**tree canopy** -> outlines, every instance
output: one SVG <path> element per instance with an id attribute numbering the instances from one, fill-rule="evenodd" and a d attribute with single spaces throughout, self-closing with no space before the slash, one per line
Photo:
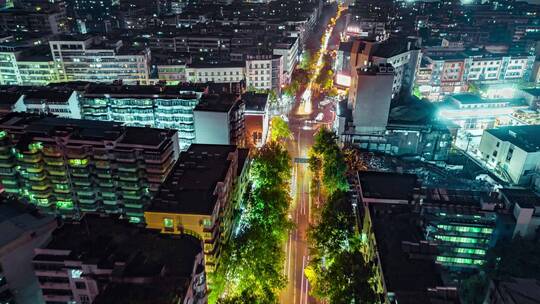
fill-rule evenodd
<path id="1" fill-rule="evenodd" d="M 361 244 L 355 231 L 355 220 L 350 201 L 345 192 L 336 192 L 331 196 L 323 207 L 317 225 L 311 228 L 308 235 L 310 244 L 310 254 L 312 258 L 305 273 L 312 287 L 312 294 L 318 298 L 333 303 L 375 303 L 376 295 L 370 282 L 374 274 L 372 265 L 366 262 L 360 249 Z"/>
<path id="2" fill-rule="evenodd" d="M 315 177 L 322 176 L 321 181 L 315 180 L 315 184 L 321 182 L 327 194 L 330 195 L 337 191 L 344 191 L 348 189 L 348 183 L 346 177 L 347 167 L 343 153 L 337 143 L 337 138 L 333 132 L 325 128 L 321 128 L 316 134 L 314 140 L 314 144 L 311 149 L 309 155 L 310 160 L 309 161 L 310 169 L 313 173 Z"/>
<path id="3" fill-rule="evenodd" d="M 272 118 L 271 123 L 271 140 L 274 141 L 281 141 L 292 138 L 292 133 L 289 128 L 288 123 L 278 116 L 276 116 Z"/>
<path id="4" fill-rule="evenodd" d="M 256 152 L 250 171 L 252 184 L 246 198 L 241 204 L 238 210 L 241 214 L 232 237 L 223 246 L 218 269 L 211 275 L 212 289 L 209 299 L 210 303 L 230 304 L 241 303 L 259 303 L 264 304 L 277 303 L 279 291 L 285 286 L 286 280 L 282 273 L 282 265 L 284 260 L 283 243 L 291 226 L 287 213 L 290 202 L 289 189 L 289 180 L 291 176 L 291 160 L 288 153 L 282 145 L 276 142 L 269 142 Z"/>

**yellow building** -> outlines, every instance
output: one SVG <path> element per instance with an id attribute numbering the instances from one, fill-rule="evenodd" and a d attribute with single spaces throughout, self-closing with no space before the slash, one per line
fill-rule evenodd
<path id="1" fill-rule="evenodd" d="M 233 145 L 212 145 L 192 144 L 188 150 L 182 153 L 174 168 L 160 188 L 150 206 L 145 212 L 145 221 L 148 229 L 158 230 L 162 233 L 175 234 L 190 234 L 200 239 L 204 244 L 205 261 L 207 271 L 212 271 L 217 264 L 220 251 L 220 246 L 224 239 L 228 238 L 232 230 L 237 202 L 243 195 L 243 191 L 247 179 L 248 149 L 239 149 Z"/>

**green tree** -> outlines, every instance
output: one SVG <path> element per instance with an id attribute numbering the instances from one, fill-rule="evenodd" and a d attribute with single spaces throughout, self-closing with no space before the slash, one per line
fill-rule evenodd
<path id="1" fill-rule="evenodd" d="M 337 191 L 344 191 L 348 189 L 348 183 L 346 177 L 347 167 L 343 153 L 337 143 L 337 139 L 334 133 L 326 128 L 321 128 L 316 134 L 314 140 L 314 144 L 311 149 L 310 156 L 310 162 L 316 163 L 320 161 L 315 158 L 319 158 L 322 166 L 312 168 L 322 168 L 322 183 L 328 195 L 330 195 Z M 316 175 L 321 173 L 312 171 Z"/>
<path id="2" fill-rule="evenodd" d="M 361 250 L 361 243 L 355 230 L 355 219 L 351 204 L 345 192 L 335 192 L 323 206 L 316 226 L 310 228 L 308 235 L 312 259 L 306 269 L 305 273 L 312 287 L 312 294 L 319 299 L 334 303 L 375 303 L 376 295 L 371 282 L 374 275 L 372 265 L 364 260 Z"/>
<path id="3" fill-rule="evenodd" d="M 307 277 L 311 278 L 312 294 L 318 298 L 323 299 L 334 304 L 367 303 L 377 303 L 377 296 L 371 283 L 371 280 L 374 275 L 373 268 L 364 259 L 360 249 L 356 248 L 351 251 L 342 251 L 326 263 L 326 266 L 320 266 L 321 262 L 316 265 L 310 264 L 310 269 L 316 268 L 313 275 Z M 314 282 L 313 278 L 315 275 L 317 279 Z"/>
<path id="4" fill-rule="evenodd" d="M 277 303 L 279 290 L 285 286 L 286 280 L 282 273 L 284 254 L 282 245 L 292 224 L 287 217 L 287 212 L 290 204 L 289 187 L 289 181 L 291 177 L 291 160 L 288 153 L 282 145 L 276 142 L 270 142 L 257 151 L 254 157 L 250 171 L 252 186 L 240 209 L 241 214 L 235 230 L 229 240 L 223 244 L 219 266 L 213 274 L 209 275 L 211 291 L 209 298 L 209 303 L 219 303 L 223 304 L 236 303 Z"/>
<path id="5" fill-rule="evenodd" d="M 288 124 L 282 118 L 278 116 L 276 116 L 272 118 L 271 123 L 271 140 L 274 141 L 281 141 L 292 138 L 292 133 L 289 128 Z"/>
<path id="6" fill-rule="evenodd" d="M 320 214 L 320 218 L 317 226 L 311 228 L 308 235 L 312 249 L 319 255 L 324 256 L 333 256 L 342 251 L 350 248 L 355 232 L 354 230 L 355 222 L 351 203 L 344 192 L 336 192 L 331 196 L 323 206 Z"/>

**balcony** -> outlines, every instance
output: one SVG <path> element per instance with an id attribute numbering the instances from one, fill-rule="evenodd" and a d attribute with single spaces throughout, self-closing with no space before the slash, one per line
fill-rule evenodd
<path id="1" fill-rule="evenodd" d="M 45 289 L 57 289 L 70 290 L 69 282 L 63 283 L 45 282 L 40 282 L 39 284 L 40 288 Z"/>

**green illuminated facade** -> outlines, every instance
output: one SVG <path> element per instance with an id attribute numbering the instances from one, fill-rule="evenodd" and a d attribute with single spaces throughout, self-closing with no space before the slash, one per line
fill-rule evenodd
<path id="1" fill-rule="evenodd" d="M 80 99 L 83 119 L 86 119 L 121 122 L 131 126 L 149 126 L 153 127 L 178 130 L 181 150 L 186 150 L 195 140 L 195 132 L 193 110 L 199 102 L 204 90 L 200 87 L 185 88 L 178 86 L 161 87 L 157 86 L 121 86 L 95 85 L 89 87 Z"/>
<path id="2" fill-rule="evenodd" d="M 438 254 L 436 261 L 444 266 L 453 267 L 475 267 L 483 265 L 486 261 L 485 256 L 488 249 L 493 242 L 496 219 L 496 215 L 494 211 L 470 210 L 464 212 L 457 209 L 440 211 L 441 209 L 424 208 L 425 228 L 426 239 L 437 244 Z"/>
<path id="3" fill-rule="evenodd" d="M 0 64 L 1 68 L 0 79 L 0 85 L 46 85 L 50 83 L 58 82 L 60 79 L 59 71 L 52 58 L 45 58 L 42 56 L 27 56 L 34 50 L 31 48 L 29 49 L 8 51 L 4 52 L 0 52 Z"/>
<path id="4" fill-rule="evenodd" d="M 0 181 L 6 192 L 17 196 L 37 206 L 42 210 L 67 217 L 78 217 L 83 212 L 112 213 L 121 214 L 130 218 L 132 222 L 141 223 L 144 218 L 144 208 L 168 173 L 179 153 L 176 131 L 146 128 L 124 127 L 114 123 L 83 120 L 44 118 L 35 115 L 19 114 L 13 113 L 2 119 L 0 126 Z M 47 133 L 35 131 L 47 129 Z"/>

